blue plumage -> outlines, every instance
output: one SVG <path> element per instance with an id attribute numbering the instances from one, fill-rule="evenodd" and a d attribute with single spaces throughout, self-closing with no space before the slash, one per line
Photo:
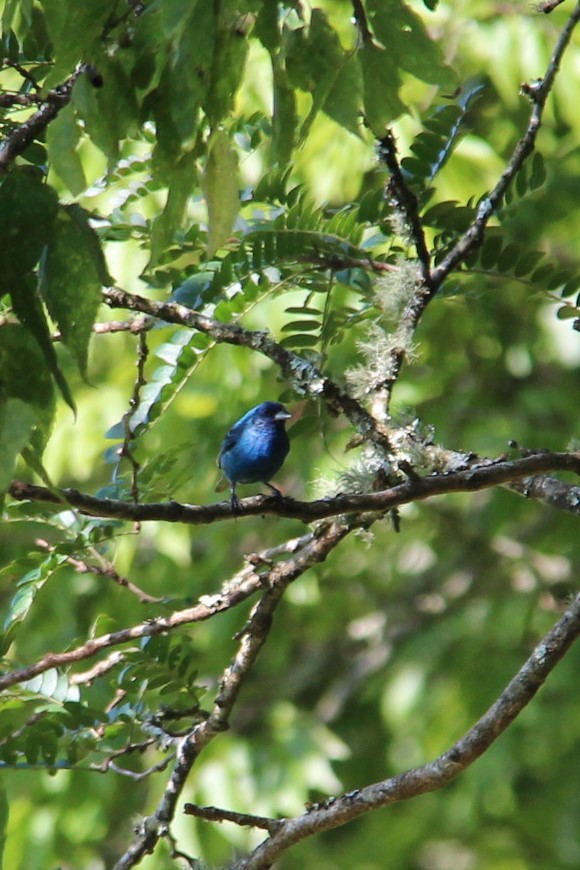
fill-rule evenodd
<path id="1" fill-rule="evenodd" d="M 284 422 L 292 416 L 281 403 L 273 402 L 264 402 L 249 411 L 235 423 L 225 436 L 218 458 L 218 465 L 230 483 L 232 509 L 239 507 L 236 492 L 236 484 L 262 482 L 279 495 L 281 494 L 269 481 L 281 467 L 289 451 L 289 441 Z"/>

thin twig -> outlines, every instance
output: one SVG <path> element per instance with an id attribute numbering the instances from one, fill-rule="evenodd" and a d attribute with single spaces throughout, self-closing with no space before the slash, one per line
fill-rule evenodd
<path id="1" fill-rule="evenodd" d="M 127 321 L 109 321 L 101 323 L 94 323 L 91 330 L 96 334 L 101 335 L 122 332 L 129 332 L 136 335 L 151 330 L 155 323 L 155 320 L 144 315 L 139 315 Z M 59 330 L 52 334 L 51 338 L 53 342 L 57 342 L 62 341 L 62 334 Z"/>
<path id="2" fill-rule="evenodd" d="M 580 516 L 580 486 L 565 483 L 555 478 L 548 476 L 535 476 L 511 482 L 509 488 L 528 498 L 540 501 L 552 508 L 575 514 Z"/>
<path id="3" fill-rule="evenodd" d="M 94 680 L 107 674 L 125 660 L 125 655 L 116 649 L 111 654 L 101 661 L 97 662 L 93 667 L 83 672 L 76 673 L 69 675 L 68 681 L 70 685 L 78 685 L 85 684 L 90 685 Z"/>
<path id="4" fill-rule="evenodd" d="M 5 58 L 2 62 L 2 67 L 12 69 L 19 73 L 19 75 L 33 87 L 37 94 L 41 91 L 41 87 L 35 77 L 27 70 L 25 66 L 12 59 Z"/>
<path id="5" fill-rule="evenodd" d="M 137 374 L 128 410 L 123 416 L 122 421 L 124 433 L 123 443 L 117 452 L 119 462 L 116 467 L 114 478 L 118 473 L 120 464 L 123 458 L 129 459 L 131 467 L 131 497 L 136 505 L 139 501 L 138 475 L 141 464 L 136 460 L 131 445 L 136 436 L 136 428 L 134 424 L 134 418 L 139 409 L 141 390 L 147 384 L 144 370 L 149 353 L 146 332 L 140 332 L 138 336 L 139 346 L 137 361 Z M 139 521 L 136 521 L 135 528 L 136 532 L 140 531 Z"/>
<path id="6" fill-rule="evenodd" d="M 282 820 L 236 812 L 211 806 L 200 806 L 187 802 L 184 806 L 184 813 L 208 821 L 228 821 L 241 826 L 254 827 L 266 830 L 271 834 L 275 833 L 280 826 Z"/>
<path id="7" fill-rule="evenodd" d="M 165 599 L 162 597 L 151 596 L 116 571 L 111 564 L 106 561 L 95 549 L 88 547 L 94 558 L 99 559 L 100 565 L 93 565 L 82 559 L 72 556 L 67 556 L 65 561 L 80 574 L 88 574 L 88 573 L 110 578 L 121 587 L 125 588 L 132 593 L 143 603 L 162 603 Z M 35 544 L 48 552 L 54 552 L 58 548 L 44 540 L 39 538 L 35 540 Z"/>
<path id="8" fill-rule="evenodd" d="M 175 753 L 170 753 L 162 760 L 143 771 L 135 771 L 119 767 L 115 762 L 109 762 L 102 772 L 105 773 L 110 770 L 120 775 L 130 778 L 135 781 L 141 781 L 156 773 L 163 771 L 175 760 Z"/>
<path id="9" fill-rule="evenodd" d="M 566 0 L 542 0 L 542 2 L 538 2 L 536 7 L 538 11 L 545 14 L 549 14 Z"/>

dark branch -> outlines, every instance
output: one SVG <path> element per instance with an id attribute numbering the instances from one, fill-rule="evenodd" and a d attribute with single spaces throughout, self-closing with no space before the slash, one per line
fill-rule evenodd
<path id="1" fill-rule="evenodd" d="M 119 461 L 115 469 L 114 480 L 116 480 L 122 459 L 127 459 L 131 467 L 131 495 L 134 503 L 139 503 L 139 486 L 138 475 L 140 468 L 140 464 L 135 457 L 132 447 L 132 443 L 136 436 L 136 427 L 134 423 L 134 418 L 139 409 L 141 392 L 142 388 L 146 386 L 145 366 L 149 353 L 146 330 L 138 333 L 139 347 L 136 366 L 137 373 L 132 395 L 129 403 L 129 407 L 122 419 L 124 434 L 123 442 L 117 453 Z M 137 520 L 135 531 L 139 531 L 139 524 Z"/>
<path id="2" fill-rule="evenodd" d="M 281 820 L 232 811 L 209 806 L 202 807 L 191 803 L 184 804 L 184 813 L 190 815 L 209 821 L 229 821 L 240 826 L 255 827 L 267 830 L 270 834 L 275 833 L 281 824 Z"/>
<path id="3" fill-rule="evenodd" d="M 530 476 L 553 471 L 569 471 L 580 474 L 580 453 L 539 453 L 511 460 L 471 462 L 468 468 L 444 474 L 433 474 L 423 477 L 415 476 L 405 482 L 381 491 L 362 494 L 342 494 L 309 502 L 302 502 L 283 497 L 257 496 L 240 500 L 235 518 L 268 514 L 311 522 L 348 513 L 372 512 L 380 514 L 411 502 L 454 492 L 472 492 L 510 483 Z M 206 525 L 234 517 L 229 501 L 208 505 L 189 505 L 173 501 L 145 504 L 138 504 L 117 500 L 96 498 L 73 489 L 51 490 L 45 487 L 14 481 L 9 488 L 10 495 L 17 500 L 40 501 L 60 505 L 67 504 L 90 516 L 115 518 L 136 522 L 159 521 L 184 523 L 194 525 Z"/>
<path id="4" fill-rule="evenodd" d="M 379 140 L 379 152 L 381 159 L 389 169 L 390 179 L 387 188 L 387 197 L 394 201 L 397 209 L 404 217 L 407 224 L 419 259 L 424 288 L 428 295 L 432 293 L 431 280 L 430 255 L 426 242 L 423 228 L 419 214 L 419 204 L 416 196 L 406 183 L 397 157 L 395 140 L 392 133 L 389 129 L 383 138 Z"/>
<path id="5" fill-rule="evenodd" d="M 6 171 L 13 160 L 24 152 L 37 137 L 41 135 L 49 124 L 70 101 L 74 84 L 86 68 L 81 65 L 63 84 L 49 92 L 40 108 L 29 118 L 9 133 L 0 145 L 0 173 Z"/>

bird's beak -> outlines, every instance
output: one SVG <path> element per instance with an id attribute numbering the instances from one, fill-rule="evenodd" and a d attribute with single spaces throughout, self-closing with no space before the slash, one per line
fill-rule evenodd
<path id="1" fill-rule="evenodd" d="M 274 417 L 275 420 L 284 420 L 288 419 L 292 417 L 292 414 L 287 411 L 288 410 L 284 410 L 276 413 Z"/>

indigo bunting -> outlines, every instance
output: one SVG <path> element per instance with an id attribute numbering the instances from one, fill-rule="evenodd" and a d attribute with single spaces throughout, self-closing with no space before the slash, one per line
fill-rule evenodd
<path id="1" fill-rule="evenodd" d="M 270 479 L 281 467 L 289 451 L 289 441 L 284 422 L 292 416 L 281 403 L 268 401 L 252 408 L 233 425 L 224 438 L 218 458 L 218 465 L 230 483 L 232 511 L 236 511 L 239 505 L 236 490 L 236 483 L 263 483 L 280 496 L 279 490 L 269 483 Z"/>

